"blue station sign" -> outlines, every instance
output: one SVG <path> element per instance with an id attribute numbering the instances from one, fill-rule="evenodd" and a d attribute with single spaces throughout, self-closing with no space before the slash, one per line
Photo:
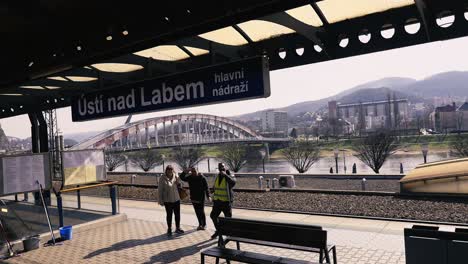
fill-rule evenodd
<path id="1" fill-rule="evenodd" d="M 111 89 L 84 94 L 72 99 L 72 121 L 81 121 L 139 113 L 193 106 L 197 106 L 259 98 L 265 98 L 270 96 L 270 86 L 268 60 L 266 57 L 256 57 L 247 59 L 198 69 L 191 71 L 122 85 Z"/>

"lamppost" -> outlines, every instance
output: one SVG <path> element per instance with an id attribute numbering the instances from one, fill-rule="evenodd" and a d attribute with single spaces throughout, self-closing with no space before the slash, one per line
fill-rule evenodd
<path id="1" fill-rule="evenodd" d="M 165 155 L 163 154 L 161 155 L 162 161 L 162 170 L 164 174 L 165 171 Z"/>
<path id="2" fill-rule="evenodd" d="M 124 155 L 125 161 L 124 165 L 125 169 L 125 172 L 128 172 L 128 156 L 126 155 Z"/>
<path id="3" fill-rule="evenodd" d="M 427 156 L 429 148 L 428 143 L 422 143 L 421 146 L 422 153 L 424 158 L 424 163 L 427 163 Z"/>
<path id="4" fill-rule="evenodd" d="M 334 153 L 336 168 L 336 174 L 338 174 L 338 161 L 339 149 L 337 148 L 334 149 Z"/>
<path id="5" fill-rule="evenodd" d="M 261 149 L 259 152 L 262 158 L 263 168 L 263 173 L 265 173 L 265 158 L 266 154 L 265 150 Z"/>
<path id="6" fill-rule="evenodd" d="M 343 154 L 343 163 L 344 169 L 344 173 L 345 175 L 347 171 L 346 162 L 346 158 L 345 151 L 346 151 L 345 149 L 341 149 L 341 150 Z"/>

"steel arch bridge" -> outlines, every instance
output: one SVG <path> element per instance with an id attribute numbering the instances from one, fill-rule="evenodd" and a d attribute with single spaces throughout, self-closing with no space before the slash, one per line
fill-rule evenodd
<path id="1" fill-rule="evenodd" d="M 183 114 L 169 116 L 152 118 L 138 121 L 126 124 L 101 133 L 82 142 L 71 148 L 76 150 L 83 149 L 96 148 L 101 149 L 105 148 L 126 149 L 151 148 L 177 146 L 184 145 L 213 144 L 233 142 L 258 141 L 263 141 L 264 139 L 254 131 L 243 125 L 228 118 L 211 115 L 201 114 Z"/>

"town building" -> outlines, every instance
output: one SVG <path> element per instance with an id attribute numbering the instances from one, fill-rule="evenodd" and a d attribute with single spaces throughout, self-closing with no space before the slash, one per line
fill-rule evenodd
<path id="1" fill-rule="evenodd" d="M 457 110 L 457 129 L 460 130 L 464 131 L 468 131 L 468 102 L 464 102 Z"/>
<path id="2" fill-rule="evenodd" d="M 329 124 L 332 126 L 336 124 L 347 123 L 347 130 L 353 129 L 356 132 L 366 132 L 385 128 L 395 130 L 401 129 L 405 127 L 405 122 L 407 122 L 409 117 L 408 112 L 408 99 L 391 99 L 383 101 L 376 101 L 364 102 L 345 104 L 341 104 L 334 101 L 329 102 Z M 345 131 L 349 134 L 350 131 Z"/>
<path id="3" fill-rule="evenodd" d="M 287 112 L 283 111 L 272 110 L 268 110 L 264 112 L 263 111 L 261 121 L 262 119 L 262 131 L 265 132 L 283 133 L 286 135 L 288 131 L 288 121 Z"/>
<path id="4" fill-rule="evenodd" d="M 435 130 L 439 132 L 450 132 L 454 130 L 457 130 L 457 108 L 455 103 L 450 104 L 443 106 L 436 107 L 435 110 L 432 115 L 433 116 L 434 126 Z"/>

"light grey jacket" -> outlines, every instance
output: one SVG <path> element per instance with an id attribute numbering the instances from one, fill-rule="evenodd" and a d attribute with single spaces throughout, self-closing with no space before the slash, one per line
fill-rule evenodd
<path id="1" fill-rule="evenodd" d="M 164 174 L 159 178 L 158 191 L 158 202 L 161 206 L 165 203 L 171 203 L 176 202 L 180 200 L 180 197 L 178 191 L 178 184 L 180 184 L 180 180 L 176 173 L 174 173 L 172 180 L 169 180 L 167 176 Z"/>

